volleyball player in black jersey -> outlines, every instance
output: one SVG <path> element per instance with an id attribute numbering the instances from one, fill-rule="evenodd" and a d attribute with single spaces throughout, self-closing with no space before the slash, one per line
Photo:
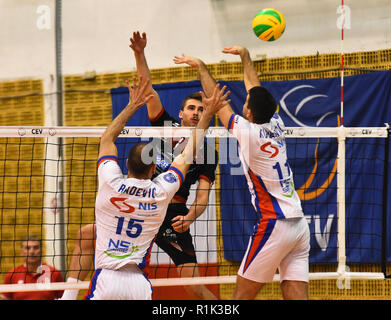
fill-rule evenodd
<path id="1" fill-rule="evenodd" d="M 195 163 L 191 165 L 181 186 L 169 205 L 165 219 L 158 233 L 155 243 L 168 254 L 175 264 L 180 277 L 196 277 L 200 276 L 192 237 L 189 230 L 190 226 L 205 210 L 208 204 L 210 190 L 215 178 L 215 173 L 218 159 L 218 155 L 213 145 L 206 143 L 197 155 Z M 154 95 L 147 104 L 148 114 L 152 126 L 177 126 L 196 127 L 204 108 L 201 95 L 197 92 L 186 97 L 183 101 L 178 115 L 180 122 L 165 111 L 157 94 L 153 89 L 151 84 L 145 91 L 146 95 Z M 67 276 L 67 282 L 75 282 L 84 280 L 90 270 L 94 255 L 94 244 L 97 226 L 93 223 L 84 226 L 79 230 L 72 255 Z M 153 141 L 155 147 L 158 151 L 156 175 L 166 170 L 176 155 L 180 154 L 187 143 L 186 139 L 173 140 L 162 138 Z M 145 79 L 150 79 L 150 72 L 143 52 L 146 45 L 146 37 L 144 33 L 141 37 L 140 32 L 134 32 L 130 46 L 133 50 L 136 59 L 138 74 Z M 216 299 L 215 295 L 204 285 L 183 286 L 193 299 L 202 299 L 211 300 Z M 189 209 L 186 205 L 191 186 L 198 182 L 195 199 Z M 63 300 L 73 300 L 77 298 L 78 290 L 65 290 Z"/>
<path id="2" fill-rule="evenodd" d="M 205 143 L 204 147 L 197 155 L 195 162 L 191 166 L 181 187 L 176 194 L 168 208 L 166 216 L 157 236 L 155 243 L 169 255 L 177 267 L 178 272 L 181 277 L 199 277 L 199 270 L 197 266 L 197 260 L 191 235 L 189 229 L 190 225 L 204 212 L 208 204 L 210 190 L 215 178 L 218 155 L 213 145 L 209 145 Z M 148 115 L 152 126 L 178 126 L 195 127 L 200 119 L 204 107 L 199 93 L 192 94 L 184 99 L 178 114 L 180 121 L 169 115 L 162 105 L 159 96 L 150 84 L 148 93 L 154 96 L 147 102 Z M 167 169 L 173 158 L 182 151 L 187 141 L 182 138 L 177 141 L 164 138 L 155 142 L 155 147 L 159 148 L 157 163 L 157 174 Z M 133 50 L 136 61 L 138 75 L 150 80 L 150 72 L 143 52 L 147 42 L 145 33 L 134 32 L 130 40 L 130 46 Z M 213 293 L 206 287 L 202 285 L 185 286 L 186 291 L 195 299 L 216 299 Z M 195 199 L 189 209 L 186 205 L 191 186 L 198 182 Z"/>

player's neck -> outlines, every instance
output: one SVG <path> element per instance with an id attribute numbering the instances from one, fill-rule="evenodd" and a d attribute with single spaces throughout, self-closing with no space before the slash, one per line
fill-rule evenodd
<path id="1" fill-rule="evenodd" d="M 142 180 L 146 180 L 151 178 L 147 176 L 136 176 L 131 174 L 127 174 L 129 175 L 126 177 L 131 178 Z"/>
<path id="2" fill-rule="evenodd" d="M 127 177 L 129 178 L 133 178 L 141 180 L 147 180 L 151 179 L 153 175 L 155 172 L 156 168 L 156 164 L 152 165 L 146 174 L 142 174 L 136 175 L 131 171 L 129 169 Z"/>

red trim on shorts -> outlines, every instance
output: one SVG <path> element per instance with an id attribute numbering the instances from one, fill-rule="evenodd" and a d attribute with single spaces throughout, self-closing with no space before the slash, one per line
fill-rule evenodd
<path id="1" fill-rule="evenodd" d="M 275 219 L 261 219 L 257 225 L 257 229 L 254 233 L 251 239 L 251 243 L 250 248 L 246 257 L 245 256 L 246 261 L 243 269 L 243 275 L 247 269 L 254 259 L 264 246 L 269 238 L 271 234 L 274 229 L 275 224 L 277 220 Z"/>

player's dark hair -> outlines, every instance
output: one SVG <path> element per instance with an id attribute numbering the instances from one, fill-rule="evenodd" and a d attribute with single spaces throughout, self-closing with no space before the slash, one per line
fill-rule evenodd
<path id="1" fill-rule="evenodd" d="M 151 144 L 146 142 L 139 142 L 132 146 L 128 154 L 128 168 L 129 172 L 137 178 L 144 178 L 150 169 L 154 164 L 154 155 L 153 148 Z"/>
<path id="2" fill-rule="evenodd" d="M 23 243 L 31 241 L 35 242 L 39 242 L 40 247 L 42 246 L 41 239 L 41 238 L 36 235 L 31 235 L 27 236 L 23 238 L 22 238 L 21 242 L 21 246 L 23 246 Z"/>
<path id="3" fill-rule="evenodd" d="M 184 110 L 184 106 L 185 106 L 187 101 L 191 99 L 194 99 L 199 101 L 202 102 L 202 97 L 200 93 L 198 92 L 194 92 L 196 93 L 189 94 L 182 102 L 181 106 L 181 110 Z"/>
<path id="4" fill-rule="evenodd" d="M 257 86 L 250 89 L 249 94 L 248 109 L 252 110 L 253 118 L 253 122 L 259 124 L 268 123 L 273 116 L 276 111 L 277 104 L 273 96 L 266 88 Z"/>

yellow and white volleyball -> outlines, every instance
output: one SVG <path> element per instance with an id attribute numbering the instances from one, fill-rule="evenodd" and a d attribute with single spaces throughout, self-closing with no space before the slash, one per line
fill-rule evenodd
<path id="1" fill-rule="evenodd" d="M 281 37 L 285 30 L 285 18 L 278 10 L 270 8 L 266 8 L 258 12 L 254 18 L 252 23 L 252 27 L 255 34 L 258 38 L 264 41 L 272 41 L 276 40 Z"/>

